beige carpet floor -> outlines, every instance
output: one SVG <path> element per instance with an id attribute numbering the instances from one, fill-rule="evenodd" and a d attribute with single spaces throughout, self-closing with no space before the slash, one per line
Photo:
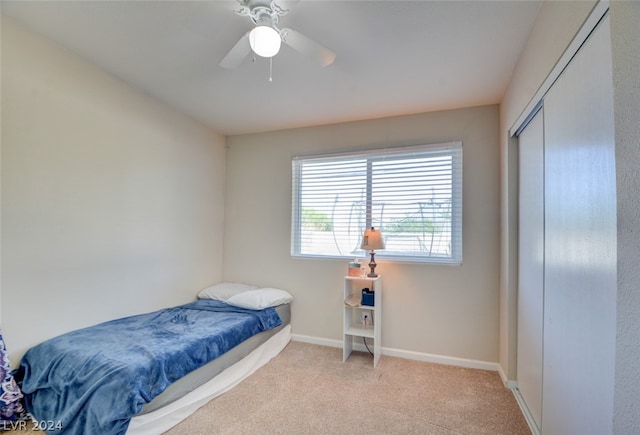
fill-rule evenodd
<path id="1" fill-rule="evenodd" d="M 377 368 L 373 369 L 371 356 L 367 353 L 354 352 L 346 363 L 342 363 L 342 350 L 297 342 L 290 342 L 280 355 L 232 390 L 213 400 L 167 433 L 172 435 L 191 434 L 445 434 L 496 434 L 514 435 L 531 433 L 511 392 L 503 386 L 498 374 L 494 372 L 441 365 L 383 356 Z"/>

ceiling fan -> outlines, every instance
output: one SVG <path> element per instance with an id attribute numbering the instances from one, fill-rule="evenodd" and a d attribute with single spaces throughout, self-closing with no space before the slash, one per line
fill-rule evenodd
<path id="1" fill-rule="evenodd" d="M 238 67 L 251 51 L 262 57 L 272 57 L 278 53 L 281 43 L 284 43 L 298 52 L 311 58 L 324 67 L 330 65 L 335 59 L 335 53 L 296 31 L 289 28 L 278 29 L 278 22 L 280 17 L 285 15 L 290 11 L 278 5 L 275 0 L 237 0 L 241 7 L 236 14 L 249 17 L 256 26 L 251 30 L 246 32 L 222 60 L 219 65 L 224 68 L 231 69 Z"/>

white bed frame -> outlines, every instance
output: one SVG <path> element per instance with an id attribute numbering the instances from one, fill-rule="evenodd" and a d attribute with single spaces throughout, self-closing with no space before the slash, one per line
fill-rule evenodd
<path id="1" fill-rule="evenodd" d="M 267 363 L 281 352 L 291 339 L 291 325 L 289 324 L 241 360 L 229 367 L 206 383 L 179 399 L 161 408 L 149 413 L 133 417 L 130 422 L 127 433 L 129 435 L 155 435 L 165 432 L 192 414 L 209 401 L 230 390 Z"/>

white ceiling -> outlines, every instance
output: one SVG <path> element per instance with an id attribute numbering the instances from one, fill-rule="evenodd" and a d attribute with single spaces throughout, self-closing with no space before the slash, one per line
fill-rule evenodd
<path id="1" fill-rule="evenodd" d="M 207 124 L 220 133 L 230 135 L 497 103 L 501 100 L 513 69 L 523 48 L 540 6 L 541 1 L 395 1 L 360 1 L 303 0 L 280 3 L 291 8 L 289 14 L 280 19 L 280 27 L 291 27 L 337 53 L 336 61 L 325 69 L 284 45 L 273 61 L 273 82 L 269 82 L 269 60 L 249 57 L 235 70 L 225 70 L 217 65 L 252 24 L 248 18 L 233 14 L 239 4 L 234 0 L 197 1 L 2 1 L 2 13 L 53 40 L 156 98 Z"/>

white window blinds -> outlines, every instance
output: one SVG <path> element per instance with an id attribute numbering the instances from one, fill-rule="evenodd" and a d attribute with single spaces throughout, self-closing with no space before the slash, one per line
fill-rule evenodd
<path id="1" fill-rule="evenodd" d="M 292 162 L 293 184 L 291 252 L 293 256 L 364 257 L 367 253 L 359 249 L 364 230 L 373 226 L 382 231 L 386 249 L 377 252 L 376 259 L 386 259 L 461 264 L 462 260 L 462 143 L 454 142 L 445 144 L 419 146 L 320 156 L 294 157 Z"/>

